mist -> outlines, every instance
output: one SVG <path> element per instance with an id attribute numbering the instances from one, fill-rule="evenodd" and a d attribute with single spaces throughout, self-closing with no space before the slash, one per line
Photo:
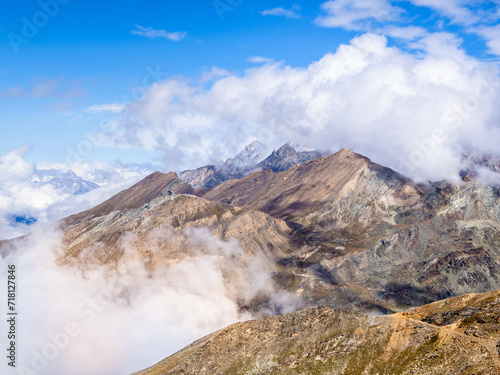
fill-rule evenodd
<path id="1" fill-rule="evenodd" d="M 272 279 L 274 271 L 263 256 L 245 254 L 236 240 L 223 241 L 212 235 L 208 229 L 189 229 L 182 231 L 169 227 L 153 229 L 144 243 L 131 233 L 124 234 L 119 243 L 124 254 L 116 264 L 101 265 L 97 263 L 94 256 L 95 248 L 88 248 L 68 264 L 60 264 L 65 250 L 62 231 L 55 225 L 35 225 L 32 235 L 13 241 L 0 261 L 1 278 L 6 279 L 7 265 L 16 265 L 18 335 L 17 346 L 18 358 L 17 367 L 6 374 L 80 374 L 107 375 L 131 373 L 150 366 L 201 337 L 236 322 L 278 313 L 284 313 L 301 308 L 297 297 L 276 288 Z M 259 307 L 251 304 L 257 300 L 265 302 Z"/>

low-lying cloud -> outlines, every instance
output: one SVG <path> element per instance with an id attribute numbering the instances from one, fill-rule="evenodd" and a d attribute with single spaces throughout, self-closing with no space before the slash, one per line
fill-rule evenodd
<path id="1" fill-rule="evenodd" d="M 480 153 L 498 153 L 500 83 L 497 66 L 471 58 L 460 47 L 460 40 L 448 33 L 433 33 L 422 38 L 411 47 L 421 53 L 409 53 L 389 45 L 385 37 L 367 33 L 305 67 L 293 67 L 280 62 L 270 62 L 248 69 L 239 75 L 234 73 L 215 78 L 207 88 L 206 82 L 195 85 L 181 79 L 168 79 L 155 85 L 142 100 L 129 105 L 118 132 L 108 135 L 115 144 L 125 144 L 164 151 L 166 168 L 176 170 L 195 167 L 214 160 L 232 156 L 255 139 L 275 148 L 289 140 L 323 150 L 335 151 L 345 146 L 420 181 L 447 179 L 455 180 L 462 166 L 464 148 Z"/>
<path id="2" fill-rule="evenodd" d="M 128 165 L 117 163 L 99 163 L 77 162 L 69 166 L 62 163 L 47 163 L 33 164 L 26 161 L 25 156 L 29 150 L 29 146 L 24 145 L 0 157 L 0 239 L 12 238 L 26 234 L 29 230 L 29 222 L 34 220 L 44 223 L 52 222 L 67 216 L 92 207 L 133 184 L 154 170 L 142 166 L 138 165 Z M 75 195 L 71 186 L 67 188 L 46 182 L 43 178 L 52 173 L 55 178 L 63 178 L 68 170 L 75 172 L 79 177 L 99 185 L 97 189 L 88 192 L 84 194 Z"/>
<path id="3" fill-rule="evenodd" d="M 19 241 L 4 259 L 0 258 L 0 276 L 6 279 L 7 265 L 14 264 L 17 268 L 18 354 L 17 370 L 10 373 L 61 375 L 65 374 L 100 375 L 127 374 L 149 366 L 205 335 L 235 322 L 270 314 L 287 312 L 298 308 L 297 299 L 292 295 L 276 289 L 272 280 L 273 269 L 262 256 L 245 254 L 235 240 L 223 241 L 215 237 L 206 229 L 188 229 L 185 233 L 170 227 L 153 230 L 146 242 L 140 242 L 132 233 L 126 233 L 120 241 L 124 255 L 115 265 L 100 265 L 95 262 L 94 250 L 90 249 L 81 253 L 78 259 L 68 265 L 58 265 L 64 250 L 61 231 L 57 227 L 37 226 L 32 236 Z M 251 307 L 256 298 L 265 303 L 258 309 Z"/>

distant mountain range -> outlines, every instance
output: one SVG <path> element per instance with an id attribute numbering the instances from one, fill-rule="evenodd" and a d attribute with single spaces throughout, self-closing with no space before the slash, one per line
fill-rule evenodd
<path id="1" fill-rule="evenodd" d="M 99 188 L 99 185 L 93 182 L 84 179 L 78 176 L 71 170 L 63 171 L 55 169 L 35 169 L 31 181 L 32 186 L 36 189 L 46 186 L 50 186 L 57 190 L 62 195 L 82 195 Z M 39 218 L 37 213 L 18 212 L 17 210 L 11 210 L 13 211 L 2 213 L 11 227 L 27 227 L 37 222 Z"/>
<path id="2" fill-rule="evenodd" d="M 359 154 L 344 149 L 327 157 L 320 157 L 280 172 L 267 169 L 251 173 L 240 179 L 227 180 L 211 188 L 195 189 L 173 173 L 165 174 L 157 172 L 92 209 L 72 216 L 62 221 L 68 248 L 67 257 L 76 256 L 83 249 L 100 243 L 109 249 L 101 262 L 113 261 L 122 256 L 119 239 L 122 232 L 133 231 L 147 248 L 147 234 L 155 228 L 170 224 L 179 230 L 188 227 L 208 227 L 222 239 L 236 238 L 247 253 L 264 253 L 278 273 L 275 279 L 277 283 L 300 296 L 305 305 L 354 306 L 362 310 L 395 311 L 459 294 L 500 289 L 500 189 L 493 187 L 468 184 L 458 186 L 443 182 L 420 186 L 394 171 L 374 163 Z M 286 146 L 269 157 L 261 164 L 280 166 L 293 152 Z"/>
<path id="3" fill-rule="evenodd" d="M 99 187 L 99 185 L 93 182 L 84 179 L 76 175 L 72 170 L 64 171 L 53 169 L 36 169 L 31 182 L 42 185 L 50 185 L 66 194 L 77 195 L 85 194 Z"/>
<path id="4" fill-rule="evenodd" d="M 255 171 L 267 169 L 277 172 L 284 171 L 297 164 L 301 164 L 314 159 L 323 155 L 318 151 L 298 151 L 288 143 L 273 152 L 266 159 L 263 153 L 268 148 L 259 142 L 255 141 L 234 157 L 226 160 L 222 167 L 218 168 L 213 165 L 204 166 L 194 170 L 188 170 L 181 173 L 180 178 L 191 185 L 194 189 L 205 188 L 210 188 L 230 179 L 239 179 Z"/>

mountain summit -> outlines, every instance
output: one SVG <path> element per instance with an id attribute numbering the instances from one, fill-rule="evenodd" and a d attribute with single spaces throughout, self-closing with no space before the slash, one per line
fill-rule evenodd
<path id="1" fill-rule="evenodd" d="M 318 151 L 297 151 L 288 143 L 278 149 L 273 151 L 271 155 L 264 159 L 264 153 L 267 148 L 262 143 L 255 141 L 246 147 L 243 151 L 239 153 L 233 158 L 227 159 L 222 166 L 218 168 L 213 165 L 209 165 L 198 168 L 194 170 L 188 170 L 181 173 L 180 178 L 187 182 L 195 189 L 206 188 L 210 188 L 230 179 L 239 179 L 257 170 L 269 169 L 275 172 L 287 170 L 294 165 L 301 164 L 321 156 L 322 154 Z"/>
<path id="2" fill-rule="evenodd" d="M 256 169 L 264 170 L 268 169 L 274 172 L 281 172 L 287 170 L 293 166 L 299 164 L 303 164 L 317 158 L 323 155 L 318 151 L 306 151 L 298 152 L 288 143 L 278 149 L 273 151 L 271 155 L 256 165 Z"/>

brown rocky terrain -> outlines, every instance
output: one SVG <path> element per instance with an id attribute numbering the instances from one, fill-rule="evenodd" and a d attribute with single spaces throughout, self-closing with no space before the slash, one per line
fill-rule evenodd
<path id="1" fill-rule="evenodd" d="M 302 246 L 300 251 L 277 261 L 287 267 L 277 279 L 293 289 L 311 304 L 327 304 L 335 306 L 355 305 L 364 309 L 395 310 L 469 292 L 482 292 L 500 288 L 500 193 L 499 189 L 473 183 L 458 185 L 441 182 L 426 186 L 416 186 L 398 173 L 378 165 L 364 157 L 345 149 L 328 157 L 322 157 L 280 173 L 269 171 L 256 172 L 240 180 L 227 181 L 209 190 L 200 190 L 195 194 L 214 201 L 260 210 L 285 221 L 296 228 L 293 237 Z"/>
<path id="2" fill-rule="evenodd" d="M 237 239 L 241 247 L 249 254 L 264 253 L 268 259 L 278 259 L 285 256 L 293 247 L 290 243 L 291 228 L 283 221 L 256 210 L 248 210 L 202 199 L 190 194 L 181 194 L 185 191 L 190 191 L 189 186 L 184 183 L 173 173 L 166 175 L 155 173 L 144 180 L 88 211 L 69 217 L 61 222 L 64 232 L 64 241 L 67 246 L 65 260 L 69 261 L 78 257 L 82 251 L 91 252 L 95 261 L 102 263 L 114 262 L 123 255 L 121 239 L 126 232 L 136 236 L 136 245 L 147 259 L 151 257 L 149 235 L 156 229 L 164 229 L 174 237 L 188 228 L 208 228 L 211 232 L 222 240 Z M 155 261 L 171 262 L 180 260 L 186 253 L 186 241 L 164 241 Z M 153 180 L 154 186 L 148 185 L 147 196 L 142 196 L 142 185 Z M 172 196 L 167 191 L 175 191 Z M 112 212 L 108 207 L 116 207 Z"/>
<path id="3" fill-rule="evenodd" d="M 471 183 L 460 186 L 442 182 L 427 186 L 417 186 L 400 174 L 372 162 L 367 158 L 344 149 L 335 154 L 315 159 L 282 172 L 258 171 L 238 180 L 230 180 L 212 188 L 195 192 L 174 173 L 164 174 L 158 172 L 93 208 L 61 221 L 67 251 L 61 263 L 89 262 L 113 263 L 124 254 L 122 239 L 127 232 L 134 235 L 134 243 L 149 266 L 180 261 L 189 254 L 186 228 L 208 228 L 212 234 L 223 240 L 236 239 L 248 255 L 264 255 L 277 284 L 300 297 L 305 306 L 355 307 L 364 311 L 393 312 L 456 295 L 473 292 L 483 292 L 500 288 L 500 189 Z M 152 235 L 159 229 L 178 239 L 152 244 Z"/>
<path id="4" fill-rule="evenodd" d="M 490 374 L 500 374 L 500 291 L 481 294 L 464 295 L 427 305 L 407 312 L 383 316 L 370 316 L 351 310 L 336 310 L 325 307 L 316 307 L 284 315 L 235 324 L 201 339 L 155 365 L 134 375 L 223 374 L 357 374 Z"/>
<path id="5" fill-rule="evenodd" d="M 137 183 L 131 187 L 115 195 L 111 198 L 91 209 L 69 217 L 64 222 L 70 225 L 78 222 L 84 219 L 89 219 L 105 215 L 113 212 L 139 208 L 160 195 L 165 194 L 170 190 L 180 193 L 193 193 L 192 187 L 178 178 L 176 174 L 172 172 L 165 174 L 159 172 L 155 172 Z"/>
<path id="6" fill-rule="evenodd" d="M 396 208 L 404 208 L 413 205 L 419 201 L 422 193 L 407 180 L 396 172 L 373 163 L 367 158 L 344 149 L 335 154 L 325 157 L 317 158 L 302 165 L 295 165 L 286 171 L 276 173 L 269 170 L 253 173 L 239 180 L 229 180 L 209 190 L 201 190 L 195 194 L 207 199 L 238 206 L 248 206 L 277 217 L 298 222 L 303 225 L 313 224 L 317 226 L 328 225 L 343 228 L 350 224 L 361 223 L 367 226 L 372 220 L 382 218 L 389 223 L 393 222 Z"/>

